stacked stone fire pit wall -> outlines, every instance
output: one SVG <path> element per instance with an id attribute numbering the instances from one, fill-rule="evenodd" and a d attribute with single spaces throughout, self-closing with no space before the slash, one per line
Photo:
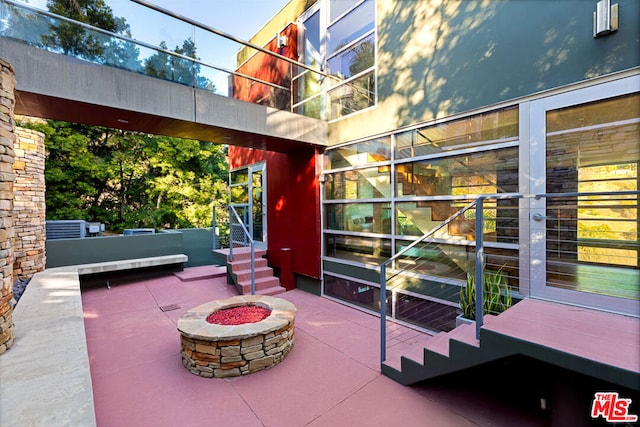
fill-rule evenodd
<path id="1" fill-rule="evenodd" d="M 203 377 L 216 378 L 234 377 L 254 373 L 274 366 L 282 361 L 292 349 L 294 342 L 294 329 L 296 309 L 294 305 L 285 300 L 268 296 L 257 296 L 245 295 L 211 302 L 195 308 L 185 313 L 178 322 L 178 329 L 181 334 L 181 349 L 183 365 L 192 373 Z M 256 305 L 272 309 L 271 315 L 260 322 L 230 326 L 209 324 L 205 319 L 213 312 L 227 308 L 237 307 L 244 305 Z"/>

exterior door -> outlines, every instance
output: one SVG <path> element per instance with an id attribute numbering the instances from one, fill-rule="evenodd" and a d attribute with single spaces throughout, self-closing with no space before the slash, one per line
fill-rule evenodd
<path id="1" fill-rule="evenodd" d="M 640 76 L 634 76 L 534 101 L 529 105 L 530 193 L 548 195 L 529 201 L 529 217 L 530 283 L 532 296 L 640 316 L 640 284 L 638 226 L 638 174 L 640 130 Z"/>
<path id="2" fill-rule="evenodd" d="M 231 204 L 236 210 L 245 226 L 258 248 L 266 248 L 267 238 L 266 213 L 266 186 L 265 163 L 263 162 L 230 171 L 230 196 Z M 239 230 L 232 230 L 234 242 L 239 240 Z"/>

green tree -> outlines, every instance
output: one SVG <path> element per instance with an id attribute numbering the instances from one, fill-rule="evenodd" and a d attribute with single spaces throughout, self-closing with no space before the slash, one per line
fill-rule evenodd
<path id="1" fill-rule="evenodd" d="M 215 85 L 208 79 L 200 74 L 201 66 L 198 62 L 193 61 L 160 51 L 146 59 L 144 67 L 145 74 L 174 82 L 206 89 L 211 91 L 215 91 Z M 191 38 L 183 41 L 182 46 L 176 46 L 173 52 L 194 59 L 199 59 L 196 54 L 197 47 Z M 166 42 L 162 41 L 159 46 L 161 49 L 168 50 Z"/>
<path id="2" fill-rule="evenodd" d="M 198 141 L 54 121 L 43 123 L 19 123 L 20 126 L 36 129 L 44 133 L 46 150 L 45 167 L 47 219 L 82 219 L 106 223 L 108 230 L 120 233 L 125 228 L 186 228 L 211 226 L 211 204 L 226 204 L 228 199 L 226 150 L 224 146 Z"/>

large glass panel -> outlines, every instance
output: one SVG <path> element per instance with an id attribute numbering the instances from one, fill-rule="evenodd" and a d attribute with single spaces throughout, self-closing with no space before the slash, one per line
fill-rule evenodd
<path id="1" fill-rule="evenodd" d="M 323 63 L 320 18 L 320 11 L 317 11 L 303 22 L 303 56 L 300 60 L 315 69 L 322 69 Z M 296 82 L 293 86 L 293 97 L 294 103 L 298 103 L 320 93 L 322 89 L 322 84 L 321 75 L 299 67 L 296 72 L 297 77 Z M 296 112 L 318 118 L 322 118 L 322 104 L 319 99 L 308 105 L 296 107 Z"/>
<path id="2" fill-rule="evenodd" d="M 455 328 L 456 324 L 456 317 L 458 314 L 458 307 L 437 302 L 410 295 L 399 293 L 396 299 L 396 306 L 395 311 L 397 319 L 413 324 L 417 326 L 435 331 L 449 331 Z"/>
<path id="3" fill-rule="evenodd" d="M 326 155 L 328 160 L 327 169 L 332 169 L 364 165 L 371 163 L 381 162 L 390 160 L 391 152 L 389 137 L 385 137 L 354 144 L 327 151 Z"/>
<path id="4" fill-rule="evenodd" d="M 421 236 L 435 229 L 444 221 L 472 201 L 425 201 L 401 202 L 396 204 L 396 234 L 407 236 Z M 470 209 L 447 225 L 434 232 L 433 237 L 471 240 L 475 239 L 475 209 Z M 496 232 L 495 203 L 493 207 L 487 205 L 484 210 L 485 220 L 485 231 Z M 486 205 L 491 202 L 487 201 Z"/>
<path id="5" fill-rule="evenodd" d="M 252 227 L 253 238 L 255 242 L 263 242 L 263 229 L 264 225 L 263 222 L 264 214 L 262 181 L 263 175 L 262 171 L 254 171 L 252 174 Z"/>
<path id="6" fill-rule="evenodd" d="M 391 209 L 389 203 L 350 203 L 348 204 L 329 204 L 325 205 L 325 228 L 329 229 L 342 231 L 363 232 L 386 234 L 391 234 Z"/>
<path id="7" fill-rule="evenodd" d="M 343 14 L 357 4 L 361 0 L 330 0 L 329 4 L 330 16 L 330 21 L 332 22 L 341 15 Z"/>
<path id="8" fill-rule="evenodd" d="M 638 300 L 640 295 L 638 195 L 622 195 L 615 192 L 638 190 L 638 174 L 640 130 L 640 95 L 636 94 L 547 112 L 547 193 L 582 193 L 607 192 L 613 194 L 601 195 L 572 196 L 547 199 L 546 231 L 547 241 L 547 282 L 548 286 Z"/>
<path id="9" fill-rule="evenodd" d="M 236 204 L 246 204 L 249 202 L 248 191 L 248 185 L 238 185 L 230 187 L 231 203 Z"/>
<path id="10" fill-rule="evenodd" d="M 375 105 L 375 77 L 373 71 L 365 75 L 356 79 L 343 84 L 334 89 L 329 92 L 330 104 L 330 118 L 335 119 L 369 107 Z"/>
<path id="11" fill-rule="evenodd" d="M 518 191 L 518 147 L 488 151 L 448 157 L 431 159 L 417 162 L 398 164 L 396 172 L 396 190 L 398 197 L 413 196 L 466 195 L 506 193 Z"/>
<path id="12" fill-rule="evenodd" d="M 324 294 L 350 303 L 362 307 L 379 312 L 380 308 L 379 303 L 380 288 L 356 281 L 325 274 L 324 277 Z M 391 316 L 391 307 L 387 306 L 387 314 Z"/>
<path id="13" fill-rule="evenodd" d="M 383 166 L 379 167 L 351 170 L 333 173 L 327 175 L 327 179 L 324 187 L 326 200 L 339 200 L 346 199 L 353 200 L 357 199 L 386 198 L 391 197 L 390 166 Z"/>
<path id="14" fill-rule="evenodd" d="M 315 97 L 311 99 L 295 106 L 293 111 L 298 114 L 317 119 L 322 119 L 323 114 L 322 103 L 322 97 Z"/>
<path id="15" fill-rule="evenodd" d="M 230 172 L 230 184 L 248 183 L 248 179 L 249 173 L 247 168 L 243 168 L 245 169 L 242 169 Z"/>
<path id="16" fill-rule="evenodd" d="M 333 53 L 352 42 L 356 40 L 375 28 L 375 0 L 368 0 L 328 28 L 329 36 L 329 54 Z"/>
<path id="17" fill-rule="evenodd" d="M 391 257 L 391 239 L 325 233 L 324 236 L 324 248 L 326 256 L 364 263 L 377 265 Z"/>
<path id="18" fill-rule="evenodd" d="M 320 80 L 320 75 L 306 70 L 305 72 L 300 74 L 296 79 L 297 83 L 293 86 L 294 94 L 293 94 L 295 102 L 301 102 L 309 98 L 320 94 L 322 90 L 322 84 Z"/>
<path id="19" fill-rule="evenodd" d="M 518 107 L 513 107 L 508 109 L 495 111 L 467 118 L 413 130 L 399 134 L 396 139 L 396 158 L 400 159 L 440 153 L 457 149 L 461 149 L 493 144 L 498 141 L 518 138 Z"/>
<path id="20" fill-rule="evenodd" d="M 368 37 L 328 60 L 328 72 L 333 76 L 337 76 L 336 83 L 349 78 L 374 66 L 375 60 L 375 55 L 374 34 Z"/>

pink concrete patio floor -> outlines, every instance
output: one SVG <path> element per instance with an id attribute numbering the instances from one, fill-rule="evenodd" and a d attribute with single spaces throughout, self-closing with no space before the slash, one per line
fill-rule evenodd
<path id="1" fill-rule="evenodd" d="M 380 374 L 379 351 L 379 318 L 297 289 L 277 296 L 296 304 L 297 312 L 294 348 L 284 361 L 271 369 L 232 379 L 212 379 L 195 376 L 181 365 L 179 334 L 175 325 L 182 313 L 207 301 L 235 296 L 235 288 L 226 284 L 224 277 L 184 281 L 174 275 L 160 278 L 83 291 L 83 306 L 97 421 L 99 426 L 275 426 L 458 426 L 475 425 L 534 426 L 547 424 L 543 416 L 505 403 L 492 395 L 457 386 L 447 386 L 446 381 L 410 387 L 400 385 Z M 163 311 L 159 308 L 176 304 L 178 309 Z"/>

